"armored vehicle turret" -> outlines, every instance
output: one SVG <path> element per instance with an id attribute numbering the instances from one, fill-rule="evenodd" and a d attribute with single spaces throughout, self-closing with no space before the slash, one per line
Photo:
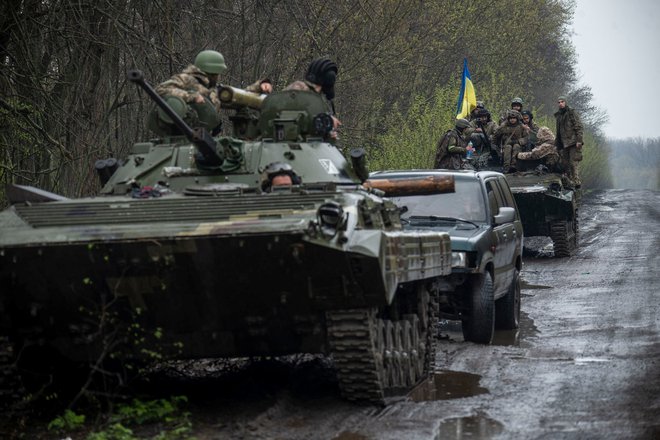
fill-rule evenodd
<path id="1" fill-rule="evenodd" d="M 98 196 L 71 200 L 33 188 L 14 186 L 7 189 L 12 207 L 0 213 L 0 330 L 19 346 L 15 353 L 46 350 L 62 358 L 98 365 L 109 358 L 151 360 L 211 357 L 275 356 L 296 353 L 325 353 L 333 356 L 342 394 L 349 399 L 382 402 L 387 392 L 410 387 L 426 376 L 433 362 L 438 280 L 452 271 L 450 241 L 447 233 L 403 231 L 397 207 L 382 196 L 383 192 L 360 185 L 367 174 L 362 151 L 353 151 L 350 163 L 328 139 L 333 121 L 323 96 L 308 91 L 283 91 L 262 98 L 231 89 L 221 94 L 236 111 L 233 136 L 210 135 L 214 119 L 183 105 L 175 108 L 156 94 L 137 71 L 128 77 L 144 88 L 160 107 L 149 118 L 161 137 L 135 144 L 127 158 L 101 161 L 95 164 L 104 185 Z M 54 356 L 25 356 L 17 365 L 47 371 Z M 453 179 L 431 181 L 434 191 L 453 191 Z M 275 175 L 287 174 L 288 183 L 277 186 Z M 203 119 L 208 122 L 193 128 L 188 122 Z M 42 360 L 28 366 L 26 359 Z M 416 189 L 424 192 L 428 182 Z"/>

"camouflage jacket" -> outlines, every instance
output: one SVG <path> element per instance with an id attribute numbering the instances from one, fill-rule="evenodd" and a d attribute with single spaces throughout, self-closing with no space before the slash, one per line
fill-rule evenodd
<path id="1" fill-rule="evenodd" d="M 465 139 L 469 139 L 472 134 L 475 133 L 476 129 L 481 127 L 484 133 L 489 139 L 492 145 L 494 140 L 493 136 L 498 127 L 496 123 L 491 120 L 487 122 L 482 128 L 480 124 L 479 125 L 477 120 L 472 120 L 469 127 L 464 130 L 463 135 Z"/>
<path id="2" fill-rule="evenodd" d="M 583 128 L 581 120 L 579 116 L 575 110 L 567 106 L 563 109 L 561 109 L 554 114 L 556 121 L 556 137 L 555 144 L 559 150 L 560 149 L 573 146 L 577 143 L 583 143 Z"/>
<path id="3" fill-rule="evenodd" d="M 542 158 L 552 154 L 557 154 L 557 150 L 554 144 L 555 138 L 551 130 L 547 127 L 540 127 L 537 132 L 538 141 L 538 145 L 528 152 L 523 152 L 518 154 L 518 159 L 525 160 L 541 159 Z"/>
<path id="4" fill-rule="evenodd" d="M 517 144 L 523 146 L 527 145 L 528 139 L 528 135 L 526 127 L 520 122 L 510 126 L 507 119 L 496 129 L 494 136 L 496 146 L 511 145 Z"/>
<path id="5" fill-rule="evenodd" d="M 216 110 L 220 110 L 221 106 L 218 96 L 216 87 L 211 87 L 209 79 L 207 75 L 194 65 L 191 64 L 184 69 L 182 73 L 174 75 L 169 79 L 160 84 L 156 88 L 156 92 L 163 96 L 175 96 L 180 98 L 189 103 L 194 101 L 198 95 L 208 98 L 213 104 Z M 246 87 L 246 90 L 255 93 L 261 93 L 260 87 L 262 82 L 270 80 L 262 79 Z"/>
<path id="6" fill-rule="evenodd" d="M 156 92 L 163 96 L 169 95 L 178 97 L 182 99 L 187 103 L 192 102 L 200 95 L 209 98 L 216 108 L 220 109 L 220 102 L 215 88 L 210 88 L 210 82 L 206 74 L 194 65 L 189 65 L 184 69 L 182 73 L 176 74 L 156 87 Z"/>
<path id="7" fill-rule="evenodd" d="M 466 142 L 456 129 L 453 129 L 446 132 L 445 134 L 438 143 L 434 163 L 434 168 L 453 169 L 460 169 L 462 165 L 461 157 L 466 153 Z"/>

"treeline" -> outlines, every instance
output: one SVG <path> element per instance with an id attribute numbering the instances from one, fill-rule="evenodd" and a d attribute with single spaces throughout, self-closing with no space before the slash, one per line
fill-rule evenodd
<path id="1" fill-rule="evenodd" d="M 580 110 L 589 127 L 598 127 L 605 116 L 592 106 L 590 89 L 576 84 L 576 57 L 569 37 L 574 0 L 512 0 L 507 2 L 375 0 L 339 1 L 311 0 L 193 0 L 182 2 L 172 0 L 83 2 L 70 0 L 4 0 L 0 11 L 0 183 L 12 182 L 34 185 L 73 197 L 94 193 L 99 188 L 92 164 L 99 158 L 124 156 L 134 141 L 150 137 L 142 123 L 152 103 L 125 79 L 127 69 L 140 68 L 153 83 L 160 82 L 190 63 L 198 51 L 209 47 L 223 52 L 229 69 L 220 81 L 242 87 L 261 77 L 271 77 L 277 90 L 302 76 L 309 61 L 323 54 L 332 57 L 340 67 L 335 106 L 343 123 L 340 141 L 341 148 L 367 147 L 373 167 L 431 167 L 432 150 L 443 132 L 451 127 L 463 58 L 467 56 L 478 96 L 496 115 L 508 106 L 512 97 L 519 96 L 538 114 L 552 114 L 558 94 L 568 94 L 570 104 Z"/>
<path id="2" fill-rule="evenodd" d="M 613 187 L 618 188 L 647 189 L 660 190 L 660 138 L 643 139 L 639 138 L 629 138 L 625 139 L 608 139 L 611 150 L 610 160 L 613 178 Z"/>

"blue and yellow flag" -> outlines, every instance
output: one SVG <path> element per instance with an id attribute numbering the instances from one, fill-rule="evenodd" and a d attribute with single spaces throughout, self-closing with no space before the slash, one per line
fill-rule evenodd
<path id="1" fill-rule="evenodd" d="M 467 60 L 465 57 L 464 62 L 461 87 L 458 99 L 456 112 L 457 114 L 456 118 L 459 119 L 468 117 L 473 109 L 476 108 L 476 94 L 471 79 L 467 64 Z"/>

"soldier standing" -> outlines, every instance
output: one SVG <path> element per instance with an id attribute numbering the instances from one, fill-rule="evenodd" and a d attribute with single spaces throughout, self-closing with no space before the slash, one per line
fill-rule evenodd
<path id="1" fill-rule="evenodd" d="M 527 144 L 527 128 L 522 124 L 520 112 L 511 109 L 507 114 L 507 118 L 498 128 L 495 133 L 495 139 L 501 153 L 502 164 L 504 173 L 514 172 L 517 171 L 516 164 L 516 157 L 522 150 L 521 146 Z"/>
<path id="2" fill-rule="evenodd" d="M 434 164 L 434 168 L 451 169 L 460 169 L 464 168 L 462 158 L 467 154 L 467 145 L 463 135 L 464 130 L 470 127 L 470 122 L 466 119 L 457 119 L 455 123 L 455 128 L 447 131 L 438 143 Z"/>
<path id="3" fill-rule="evenodd" d="M 556 119 L 556 135 L 555 144 L 560 155 L 563 168 L 566 170 L 568 177 L 577 189 L 581 186 L 577 162 L 582 159 L 583 133 L 583 127 L 579 116 L 576 111 L 568 106 L 565 96 L 558 97 L 558 110 L 554 115 Z"/>

